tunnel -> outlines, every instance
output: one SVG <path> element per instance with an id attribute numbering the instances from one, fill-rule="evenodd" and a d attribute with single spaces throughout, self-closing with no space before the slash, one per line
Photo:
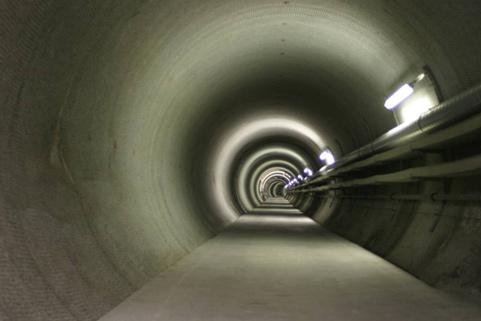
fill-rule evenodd
<path id="1" fill-rule="evenodd" d="M 474 0 L 241 0 L 84 0 L 0 0 L 0 145 L 0 321 L 45 320 L 166 320 L 170 321 L 245 320 L 381 320 L 481 320 L 481 2 Z"/>

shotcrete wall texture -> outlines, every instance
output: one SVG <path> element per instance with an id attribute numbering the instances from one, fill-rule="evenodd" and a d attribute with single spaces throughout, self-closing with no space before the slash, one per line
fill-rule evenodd
<path id="1" fill-rule="evenodd" d="M 449 97 L 481 81 L 479 1 L 379 1 L 300 0 L 296 1 L 248 0 L 164 1 L 124 0 L 57 1 L 51 0 L 24 1 L 0 0 L 0 140 L 2 151 L 0 158 L 0 320 L 96 320 L 146 282 L 237 219 L 245 204 L 237 191 L 243 186 L 245 195 L 252 193 L 249 175 L 241 176 L 241 168 L 252 174 L 263 162 L 245 163 L 249 156 L 274 149 L 274 167 L 285 161 L 289 168 L 300 168 L 301 163 L 314 166 L 318 153 L 328 145 L 337 156 L 363 145 L 394 126 L 394 118 L 382 106 L 386 94 L 402 81 L 413 76 L 426 64 L 433 70 L 444 96 Z M 307 197 L 292 201 L 306 211 L 315 212 L 320 222 L 344 218 L 348 203 L 318 207 L 319 202 Z M 390 250 L 401 240 L 417 248 L 419 233 L 430 239 L 424 230 L 409 231 L 422 223 L 401 219 L 399 237 L 390 241 Z M 327 225 L 356 241 L 372 220 L 359 218 L 347 230 L 332 221 Z M 463 261 L 467 257 L 446 253 L 446 257 L 475 269 L 480 262 Z M 403 266 L 410 257 L 391 251 L 390 259 Z M 454 236 L 440 233 L 439 242 L 449 242 Z M 469 243 L 462 241 L 463 251 L 470 252 Z M 480 281 L 470 272 L 469 284 Z M 404 203 L 403 208 L 411 216 L 411 205 Z M 379 229 L 390 223 L 378 220 Z M 373 240 L 374 250 L 383 252 Z M 430 275 L 424 267 L 420 276 Z M 430 260 L 430 268 L 439 266 Z"/>

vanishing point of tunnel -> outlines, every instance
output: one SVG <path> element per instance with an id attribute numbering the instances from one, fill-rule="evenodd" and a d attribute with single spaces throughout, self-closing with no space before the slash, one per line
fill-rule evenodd
<path id="1" fill-rule="evenodd" d="M 449 321 L 481 321 L 481 1 L 475 0 L 0 0 L 0 321 Z"/>

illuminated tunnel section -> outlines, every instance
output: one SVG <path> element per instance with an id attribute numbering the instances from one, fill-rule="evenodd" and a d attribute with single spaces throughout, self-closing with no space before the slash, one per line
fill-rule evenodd
<path id="1" fill-rule="evenodd" d="M 397 125 L 392 112 L 382 107 L 387 96 L 401 84 L 418 76 L 426 64 L 431 68 L 443 97 L 451 97 L 481 82 L 479 1 L 408 0 L 404 1 L 276 0 L 173 0 L 157 1 L 135 0 L 49 0 L 27 1 L 5 0 L 0 2 L 0 141 L 2 152 L 0 159 L 0 320 L 97 320 L 146 283 L 246 214 L 280 213 L 312 216 L 322 224 L 337 217 L 346 202 L 327 203 L 310 194 L 285 196 L 285 185 L 320 169 L 328 159 L 319 157 L 327 148 L 338 158 L 368 143 Z M 474 233 L 407 233 L 407 227 L 424 226 L 423 220 L 412 218 L 424 210 L 402 202 L 403 209 L 412 209 L 394 234 L 397 238 L 389 243 L 390 260 L 426 281 L 463 292 L 479 292 L 478 223 L 467 223 Z M 376 243 L 376 238 L 362 238 L 374 226 L 367 216 L 356 216 L 354 224 L 336 225 L 339 234 L 349 234 L 361 244 Z M 453 188 L 476 191 L 479 184 L 474 181 L 456 181 Z M 391 227 L 390 222 L 379 219 L 376 226 Z M 445 226 L 465 226 L 455 221 Z M 478 204 L 468 208 L 476 212 Z"/>
<path id="2" fill-rule="evenodd" d="M 248 125 L 234 130 L 234 132 L 228 139 L 220 153 L 214 155 L 221 155 L 215 161 L 219 170 L 219 177 L 225 177 L 230 181 L 226 181 L 224 186 L 218 186 L 223 190 L 227 190 L 233 186 L 231 196 L 240 212 L 245 214 L 268 210 L 281 212 L 288 210 L 281 200 L 286 197 L 286 186 L 308 167 L 317 166 L 316 156 L 322 148 L 323 143 L 321 138 L 311 129 L 301 122 L 291 119 L 262 117 L 259 119 L 247 121 Z M 296 197 L 291 200 L 293 206 L 301 206 L 299 213 L 311 207 L 313 199 L 308 199 L 304 196 Z M 278 198 L 277 205 L 270 203 L 274 198 Z M 230 164 L 230 168 L 225 168 L 223 164 Z M 228 159 L 227 153 L 235 157 Z"/>
<path id="3" fill-rule="evenodd" d="M 286 198 L 287 191 L 286 186 L 300 174 L 307 165 L 306 158 L 309 156 L 296 153 L 295 146 L 269 145 L 264 145 L 261 150 L 256 150 L 252 153 L 242 152 L 243 157 L 239 160 L 240 164 L 234 174 L 235 184 L 234 197 L 243 213 L 253 213 L 260 210 L 265 205 L 275 211 L 279 210 L 286 207 L 282 199 Z M 300 197 L 291 200 L 291 205 L 302 205 L 308 209 L 313 201 Z M 270 204 L 265 204 L 276 200 L 273 199 L 277 199 L 277 206 Z"/>

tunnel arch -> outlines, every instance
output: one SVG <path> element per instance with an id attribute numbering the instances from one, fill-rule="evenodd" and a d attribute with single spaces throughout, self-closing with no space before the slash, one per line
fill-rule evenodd
<path id="1" fill-rule="evenodd" d="M 231 129 L 254 124 L 257 117 L 277 117 L 289 122 L 295 119 L 305 124 L 321 139 L 310 145 L 314 155 L 327 146 L 340 155 L 362 146 L 394 126 L 393 116 L 381 106 L 391 88 L 426 64 L 432 68 L 444 96 L 449 98 L 481 81 L 479 4 L 474 1 L 443 2 L 427 0 L 419 1 L 294 1 L 140 1 L 4 1 L 0 4 L 1 43 L 0 48 L 2 118 L 1 201 L 2 262 L 1 286 L 18 299 L 12 300 L 0 293 L 0 318 L 17 321 L 35 316 L 40 320 L 95 320 L 149 280 L 234 221 L 239 214 L 232 202 L 232 187 L 224 168 L 238 153 L 220 157 L 230 146 Z M 300 207 L 311 202 L 301 198 L 291 201 Z M 285 139 L 273 130 L 266 137 Z M 299 129 L 304 138 L 307 130 Z"/>

